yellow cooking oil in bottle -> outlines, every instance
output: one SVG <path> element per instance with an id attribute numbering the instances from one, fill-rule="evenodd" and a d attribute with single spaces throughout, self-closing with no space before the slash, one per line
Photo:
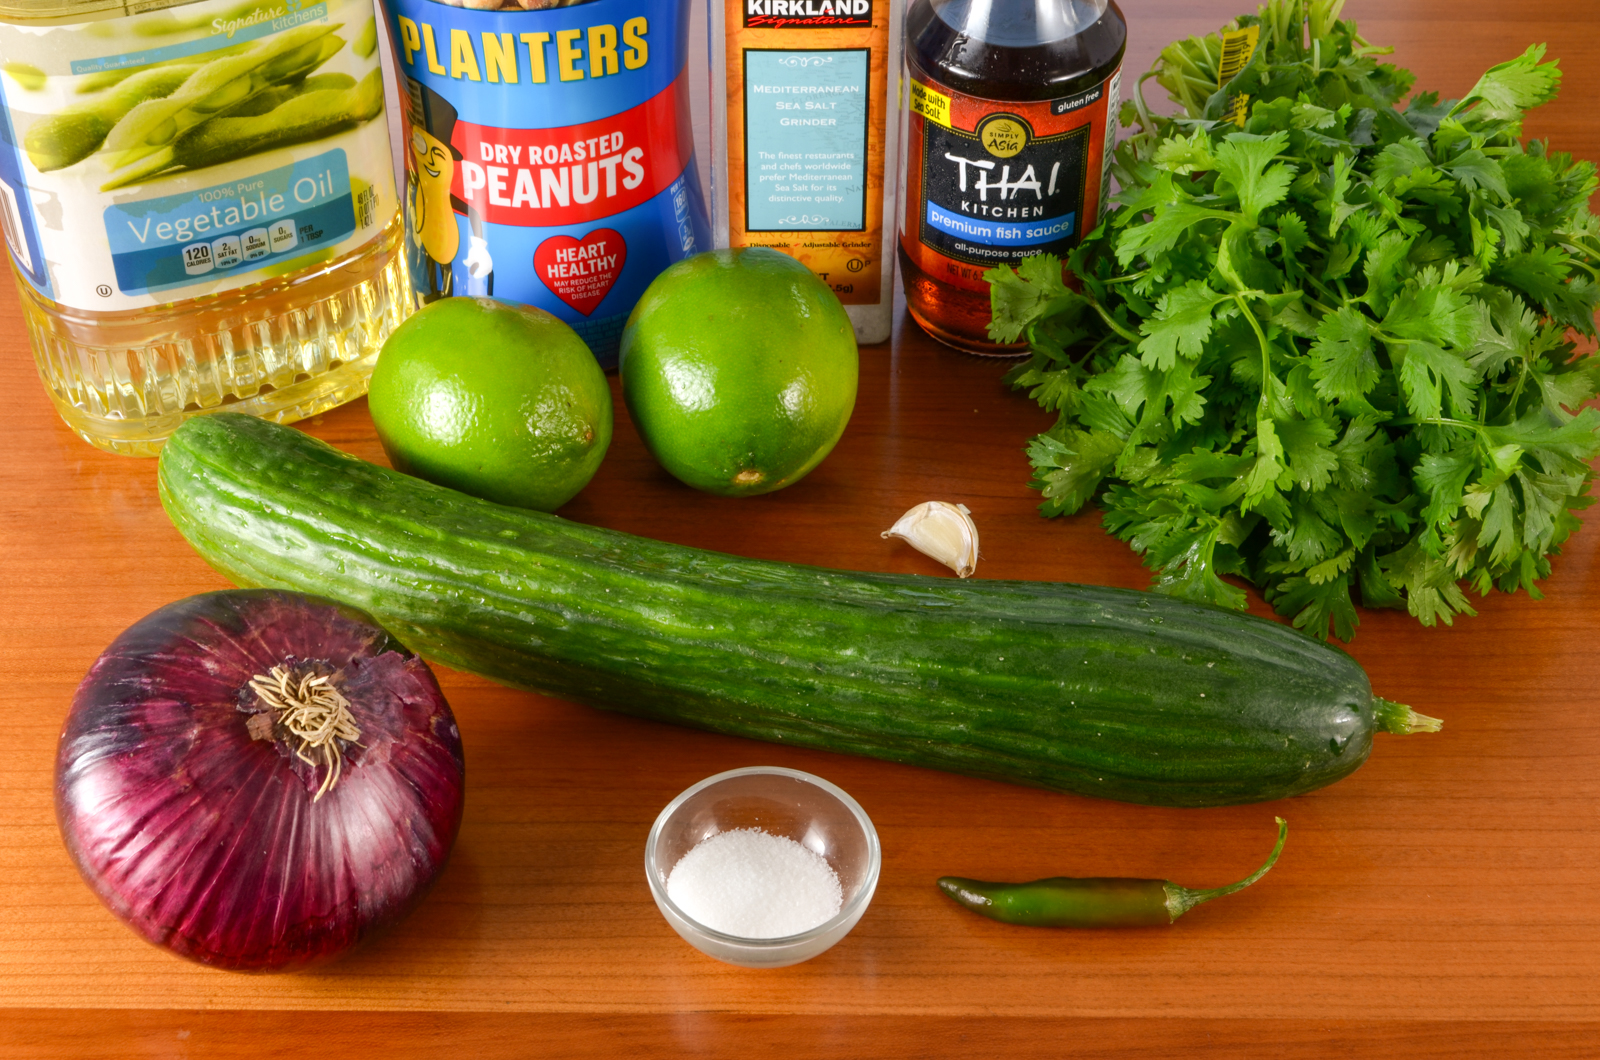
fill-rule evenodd
<path id="1" fill-rule="evenodd" d="M 373 0 L 204 0 L 194 3 L 116 3 L 105 0 L 0 0 L 0 218 L 41 380 L 65 423 L 93 445 L 118 453 L 149 455 L 188 416 L 228 409 L 288 423 L 362 395 L 383 340 L 415 306 L 403 253 Z"/>

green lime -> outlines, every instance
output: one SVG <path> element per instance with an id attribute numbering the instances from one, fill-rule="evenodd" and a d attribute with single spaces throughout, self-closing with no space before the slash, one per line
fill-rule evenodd
<path id="1" fill-rule="evenodd" d="M 858 384 L 858 353 L 851 322 L 835 294 L 806 267 L 787 255 L 763 247 L 706 252 L 671 265 L 651 283 L 630 315 L 621 342 L 619 369 L 627 408 L 647 447 L 665 469 L 686 484 L 718 495 L 741 496 L 771 492 L 796 482 L 822 461 L 840 438 L 853 410 Z"/>
<path id="2" fill-rule="evenodd" d="M 482 298 L 456 297 L 435 301 L 407 319 L 385 342 L 370 382 L 369 407 L 382 445 L 397 470 L 503 504 L 548 511 L 557 509 L 588 484 L 604 457 L 613 433 L 612 396 L 603 372 L 582 339 L 564 322 L 542 310 Z"/>

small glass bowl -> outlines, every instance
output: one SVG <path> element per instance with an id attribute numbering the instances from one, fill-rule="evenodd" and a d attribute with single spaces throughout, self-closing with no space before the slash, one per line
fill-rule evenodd
<path id="1" fill-rule="evenodd" d="M 663 809 L 649 833 L 645 854 L 646 875 L 656 904 L 673 929 L 696 949 L 721 961 L 747 967 L 781 967 L 803 962 L 825 951 L 845 936 L 859 921 L 873 896 L 881 868 L 881 850 L 874 826 L 859 804 L 840 788 L 814 775 L 781 767 L 752 767 L 716 774 L 688 788 Z M 844 897 L 839 914 L 807 932 L 779 938 L 753 939 L 721 933 L 690 918 L 667 896 L 667 878 L 680 859 L 702 841 L 722 832 L 755 827 L 774 835 L 790 838 L 823 857 L 838 875 Z"/>

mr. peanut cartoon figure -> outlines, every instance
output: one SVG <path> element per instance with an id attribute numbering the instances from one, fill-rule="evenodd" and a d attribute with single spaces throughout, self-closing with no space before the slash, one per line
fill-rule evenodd
<path id="1" fill-rule="evenodd" d="M 456 163 L 463 156 L 450 142 L 458 115 L 451 105 L 431 89 L 407 77 L 411 113 L 407 175 L 408 249 L 414 276 L 420 279 L 425 303 L 459 293 L 488 296 L 493 294 L 493 265 L 478 209 L 450 192 Z M 468 277 L 466 292 L 454 291 L 452 263 L 459 249 L 460 234 L 456 219 L 457 213 L 467 216 L 470 229 L 467 252 L 462 262 Z"/>

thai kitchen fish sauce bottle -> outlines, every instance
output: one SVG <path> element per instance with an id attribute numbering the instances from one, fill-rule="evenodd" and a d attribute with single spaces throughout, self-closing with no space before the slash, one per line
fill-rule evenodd
<path id="1" fill-rule="evenodd" d="M 968 352 L 1001 356 L 1024 352 L 1024 346 L 993 343 L 986 331 L 991 318 L 986 271 L 1043 252 L 1063 255 L 1095 227 L 1104 207 L 1127 26 L 1111 0 L 916 0 L 906 15 L 906 133 L 901 169 L 900 267 L 909 312 L 934 338 Z"/>
<path id="2" fill-rule="evenodd" d="M 410 105 L 405 198 L 408 251 L 414 285 L 423 302 L 452 295 L 486 296 L 538 306 L 567 322 L 581 335 L 604 367 L 614 367 L 623 324 L 646 285 L 669 264 L 710 246 L 708 221 L 694 164 L 687 67 L 688 0 L 593 0 L 557 6 L 547 0 L 462 0 L 462 7 L 429 0 L 388 0 Z"/>
<path id="3" fill-rule="evenodd" d="M 381 342 L 414 306 L 404 265 L 373 0 L 206 0 L 196 3 L 116 3 L 105 0 L 0 0 L 0 218 L 41 380 L 68 426 L 108 451 L 150 455 L 185 417 L 225 407 L 281 420 L 303 418 L 364 393 Z"/>

